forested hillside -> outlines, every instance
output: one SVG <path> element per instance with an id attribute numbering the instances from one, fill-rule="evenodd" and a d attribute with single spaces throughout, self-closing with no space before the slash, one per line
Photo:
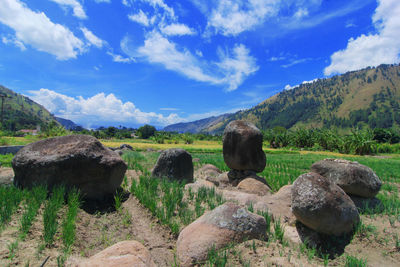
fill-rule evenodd
<path id="1" fill-rule="evenodd" d="M 312 83 L 306 83 L 292 89 L 283 91 L 275 95 L 256 106 L 248 110 L 237 112 L 224 120 L 207 128 L 202 129 L 202 132 L 220 133 L 230 121 L 238 119 L 250 120 L 263 130 L 279 126 L 288 128 L 304 127 L 308 128 L 315 127 L 335 127 L 344 129 L 353 127 L 368 126 L 372 128 L 388 128 L 400 125 L 400 65 L 381 65 L 375 68 L 371 68 L 350 72 L 330 78 L 317 80 Z"/>
<path id="2" fill-rule="evenodd" d="M 52 121 L 55 121 L 54 117 L 42 106 L 33 101 L 32 100 L 5 87 L 0 85 L 0 95 L 6 96 L 4 99 L 4 109 L 2 129 L 7 130 L 13 131 L 23 129 L 33 129 L 37 127 L 37 125 L 43 125 L 47 124 Z"/>

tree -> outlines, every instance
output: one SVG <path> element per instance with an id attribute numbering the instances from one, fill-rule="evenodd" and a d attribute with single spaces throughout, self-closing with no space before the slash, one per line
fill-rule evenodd
<path id="1" fill-rule="evenodd" d="M 147 139 L 150 137 L 155 135 L 156 129 L 154 126 L 148 125 L 146 124 L 138 129 L 137 131 L 140 138 Z"/>

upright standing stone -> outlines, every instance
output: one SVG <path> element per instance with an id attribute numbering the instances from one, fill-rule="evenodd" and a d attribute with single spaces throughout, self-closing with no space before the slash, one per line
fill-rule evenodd
<path id="1" fill-rule="evenodd" d="M 116 189 L 120 186 L 127 168 L 125 163 L 118 154 L 103 146 L 96 138 L 86 135 L 71 135 L 46 139 L 27 145 L 19 151 L 13 159 L 12 164 L 15 173 L 14 184 L 18 186 L 31 188 L 33 186 L 40 184 L 47 185 L 49 189 L 57 185 L 64 185 L 68 187 L 75 187 L 79 189 L 81 193 L 85 198 L 96 199 L 102 199 L 105 195 L 114 193 Z"/>
<path id="2" fill-rule="evenodd" d="M 261 131 L 253 124 L 246 121 L 238 120 L 230 122 L 226 127 L 223 136 L 223 152 L 224 160 L 228 167 L 234 170 L 240 171 L 249 170 L 249 171 L 262 172 L 266 165 L 266 159 L 265 154 L 262 149 L 263 137 Z"/>

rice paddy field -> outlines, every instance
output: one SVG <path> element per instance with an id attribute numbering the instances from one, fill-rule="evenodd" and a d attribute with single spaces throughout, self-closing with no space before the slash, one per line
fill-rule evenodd
<path id="1" fill-rule="evenodd" d="M 192 144 L 158 144 L 145 140 L 101 140 L 105 146 L 118 147 L 124 143 L 131 145 L 135 151 L 127 152 L 122 156 L 128 166 L 128 171 L 121 188 L 114 196 L 106 209 L 88 210 L 75 191 L 65 192 L 63 188 L 59 188 L 49 195 L 42 186 L 31 190 L 23 190 L 12 186 L 0 185 L 0 266 L 45 266 L 67 266 L 70 258 L 89 257 L 111 245 L 120 241 L 133 239 L 141 242 L 149 249 L 158 266 L 179 266 L 174 255 L 177 236 L 182 229 L 208 210 L 212 209 L 225 201 L 221 195 L 214 190 L 203 188 L 196 192 L 185 189 L 183 184 L 165 180 L 151 179 L 150 173 L 162 149 L 180 147 L 190 152 L 194 161 L 195 170 L 206 164 L 213 164 L 223 171 L 229 171 L 222 157 L 222 143 L 215 141 L 196 141 Z M 276 193 L 283 186 L 292 183 L 300 175 L 309 171 L 311 165 L 316 161 L 327 158 L 341 158 L 357 161 L 372 168 L 384 183 L 377 197 L 381 203 L 377 206 L 360 209 L 361 222 L 352 236 L 349 244 L 340 252 L 333 253 L 303 244 L 294 244 L 285 238 L 284 222 L 266 213 L 261 213 L 268 221 L 267 240 L 249 240 L 240 244 L 233 244 L 222 250 L 210 250 L 208 260 L 198 264 L 201 266 L 400 266 L 400 155 L 384 155 L 364 156 L 344 155 L 333 152 L 277 150 L 264 147 L 268 163 L 261 174 Z M 11 166 L 12 155 L 0 155 L 2 168 Z"/>

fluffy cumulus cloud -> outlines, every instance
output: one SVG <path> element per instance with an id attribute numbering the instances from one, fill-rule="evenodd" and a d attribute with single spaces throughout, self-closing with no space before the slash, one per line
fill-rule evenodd
<path id="1" fill-rule="evenodd" d="M 78 0 L 49 0 L 56 3 L 65 8 L 71 8 L 75 17 L 82 19 L 86 19 L 87 17 L 85 12 L 81 4 Z M 96 0 L 98 1 L 100 0 Z"/>
<path id="2" fill-rule="evenodd" d="M 23 45 L 29 45 L 38 50 L 49 53 L 56 56 L 57 59 L 64 60 L 72 58 L 76 58 L 78 54 L 82 53 L 84 49 L 84 45 L 82 41 L 75 36 L 69 29 L 62 25 L 53 23 L 43 12 L 35 12 L 28 8 L 25 4 L 18 0 L 2 0 L 0 11 L 0 22 L 15 30 L 15 39 Z"/>
<path id="3" fill-rule="evenodd" d="M 345 49 L 335 52 L 331 57 L 331 63 L 324 71 L 325 75 L 329 75 L 337 73 L 343 73 L 347 71 L 355 70 L 370 66 L 376 66 L 384 63 L 388 64 L 400 62 L 400 40 L 399 36 L 400 28 L 400 1 L 396 0 L 378 0 L 378 6 L 372 18 L 372 20 L 376 29 L 376 33 L 364 35 L 364 34 L 356 38 L 349 39 L 347 46 Z"/>
<path id="4" fill-rule="evenodd" d="M 44 106 L 51 112 L 57 116 L 69 119 L 86 127 L 90 127 L 94 125 L 122 124 L 129 125 L 150 123 L 159 126 L 169 125 L 184 120 L 176 114 L 172 113 L 166 116 L 152 112 L 144 112 L 139 109 L 131 102 L 124 102 L 112 94 L 108 94 L 100 93 L 88 98 L 83 98 L 82 96 L 74 97 L 67 96 L 48 89 L 42 89 L 35 91 L 30 91 L 30 98 Z"/>
<path id="5" fill-rule="evenodd" d="M 102 40 L 92 33 L 91 31 L 84 27 L 79 28 L 81 29 L 82 33 L 83 33 L 85 38 L 86 38 L 90 45 L 93 45 L 99 48 L 102 48 L 105 43 L 106 42 Z"/>

